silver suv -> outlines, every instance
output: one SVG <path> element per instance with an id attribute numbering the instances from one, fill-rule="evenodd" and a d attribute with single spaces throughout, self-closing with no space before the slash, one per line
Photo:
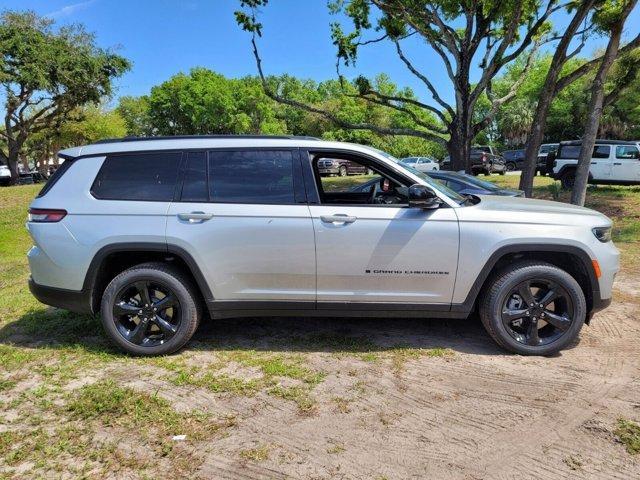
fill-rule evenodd
<path id="1" fill-rule="evenodd" d="M 495 196 L 462 196 L 381 151 L 358 145 L 292 137 L 178 137 L 116 140 L 60 151 L 63 163 L 31 205 L 27 226 L 34 244 L 28 253 L 31 291 L 43 303 L 83 313 L 100 313 L 107 335 L 122 349 L 136 355 L 164 354 L 178 350 L 191 338 L 205 311 L 214 318 L 261 315 L 415 317 L 465 318 L 477 310 L 488 332 L 500 346 L 517 353 L 546 355 L 558 351 L 575 340 L 582 326 L 596 312 L 609 304 L 620 254 L 611 241 L 611 220 L 596 211 L 554 202 Z M 320 176 L 318 166 L 319 159 L 345 160 L 361 165 L 365 174 L 346 177 Z M 375 179 L 369 189 L 353 188 Z"/>

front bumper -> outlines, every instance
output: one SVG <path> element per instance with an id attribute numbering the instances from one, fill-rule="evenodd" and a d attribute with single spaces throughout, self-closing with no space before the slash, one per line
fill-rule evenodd
<path id="1" fill-rule="evenodd" d="M 331 167 L 327 168 L 318 168 L 318 173 L 321 175 L 336 175 L 340 173 L 340 169 L 337 167 Z"/>
<path id="2" fill-rule="evenodd" d="M 82 314 L 92 314 L 90 295 L 87 292 L 63 289 L 47 286 L 39 285 L 30 277 L 28 282 L 30 291 L 37 300 L 44 304 Z"/>

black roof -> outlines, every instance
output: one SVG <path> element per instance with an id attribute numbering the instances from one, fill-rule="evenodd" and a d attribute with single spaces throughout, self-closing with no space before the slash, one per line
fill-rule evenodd
<path id="1" fill-rule="evenodd" d="M 320 138 L 308 136 L 282 135 L 228 135 L 187 135 L 165 136 L 155 136 L 141 137 L 131 136 L 119 138 L 112 138 L 104 139 L 94 142 L 93 144 L 119 143 L 126 142 L 162 140 L 198 139 L 221 139 L 225 138 L 234 139 L 290 139 L 313 140 L 320 140 Z"/>
<path id="2" fill-rule="evenodd" d="M 611 140 L 602 139 L 598 139 L 594 142 L 597 144 L 606 145 L 635 145 L 639 142 L 635 141 Z M 571 141 L 564 141 L 560 142 L 560 146 L 578 146 L 582 144 L 582 140 L 573 140 Z"/>

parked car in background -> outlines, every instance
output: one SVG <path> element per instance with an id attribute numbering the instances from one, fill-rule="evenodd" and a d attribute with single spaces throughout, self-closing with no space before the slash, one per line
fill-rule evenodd
<path id="1" fill-rule="evenodd" d="M 524 192 L 520 190 L 502 188 L 491 182 L 483 180 L 471 175 L 455 172 L 437 171 L 427 173 L 430 177 L 442 183 L 452 190 L 462 195 L 494 195 L 516 197 L 524 197 Z"/>
<path id="2" fill-rule="evenodd" d="M 591 156 L 588 181 L 592 184 L 602 184 L 635 185 L 640 184 L 640 143 L 635 141 L 597 140 Z M 553 166 L 552 175 L 554 179 L 560 180 L 563 188 L 569 189 L 573 187 L 575 179 L 575 174 L 582 143 L 581 141 L 569 141 L 560 143 Z"/>
<path id="3" fill-rule="evenodd" d="M 22 185 L 27 184 L 32 184 L 34 183 L 34 179 L 31 171 L 23 166 L 24 165 L 20 164 L 18 166 L 19 178 L 18 183 Z"/>
<path id="4" fill-rule="evenodd" d="M 504 175 L 507 170 L 504 158 L 499 153 L 495 147 L 489 146 L 475 146 L 471 148 L 470 156 L 471 170 L 474 175 L 481 173 L 488 175 L 492 173 L 497 173 Z"/>
<path id="5" fill-rule="evenodd" d="M 411 166 L 417 170 L 423 172 L 427 172 L 436 170 L 440 170 L 440 166 L 437 160 L 436 160 L 431 157 L 405 157 L 407 158 L 400 159 L 400 163 Z"/>
<path id="6" fill-rule="evenodd" d="M 317 163 L 317 167 L 319 174 L 324 176 L 333 175 L 338 175 L 343 177 L 349 175 L 362 175 L 372 173 L 370 170 L 352 161 L 343 159 L 322 158 Z"/>
<path id="7" fill-rule="evenodd" d="M 612 221 L 599 212 L 576 206 L 540 200 L 492 196 L 465 197 L 386 154 L 366 146 L 293 137 L 216 137 L 124 139 L 62 150 L 65 161 L 30 205 L 27 229 L 34 243 L 27 255 L 31 273 L 29 283 L 32 293 L 43 303 L 83 313 L 98 313 L 108 337 L 123 350 L 134 355 L 164 355 L 180 349 L 193 335 L 206 310 L 213 318 L 286 315 L 301 317 L 352 316 L 406 317 L 465 318 L 476 311 L 490 336 L 504 349 L 526 355 L 549 355 L 575 343 L 584 322 L 611 303 L 613 280 L 619 268 L 619 253 L 611 241 Z M 318 161 L 344 159 L 371 170 L 379 177 L 378 188 L 363 192 L 350 190 L 351 184 L 319 175 Z"/>
<path id="8" fill-rule="evenodd" d="M 507 171 L 521 170 L 524 159 L 524 149 L 520 149 L 516 150 L 508 150 L 501 153 L 505 161 Z"/>
<path id="9" fill-rule="evenodd" d="M 11 175 L 10 170 L 8 166 L 3 164 L 0 164 L 0 186 L 6 186 L 10 185 L 11 181 Z"/>
<path id="10" fill-rule="evenodd" d="M 553 160 L 556 153 L 559 147 L 559 143 L 547 143 L 540 146 L 537 158 L 536 165 L 536 174 L 546 175 L 551 173 L 551 168 L 550 168 L 548 160 Z"/>

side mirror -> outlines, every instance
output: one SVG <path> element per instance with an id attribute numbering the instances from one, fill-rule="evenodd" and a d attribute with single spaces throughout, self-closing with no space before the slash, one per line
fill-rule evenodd
<path id="1" fill-rule="evenodd" d="M 408 192 L 408 197 L 409 207 L 413 208 L 430 209 L 437 209 L 443 202 L 429 187 L 419 184 L 410 185 Z"/>

